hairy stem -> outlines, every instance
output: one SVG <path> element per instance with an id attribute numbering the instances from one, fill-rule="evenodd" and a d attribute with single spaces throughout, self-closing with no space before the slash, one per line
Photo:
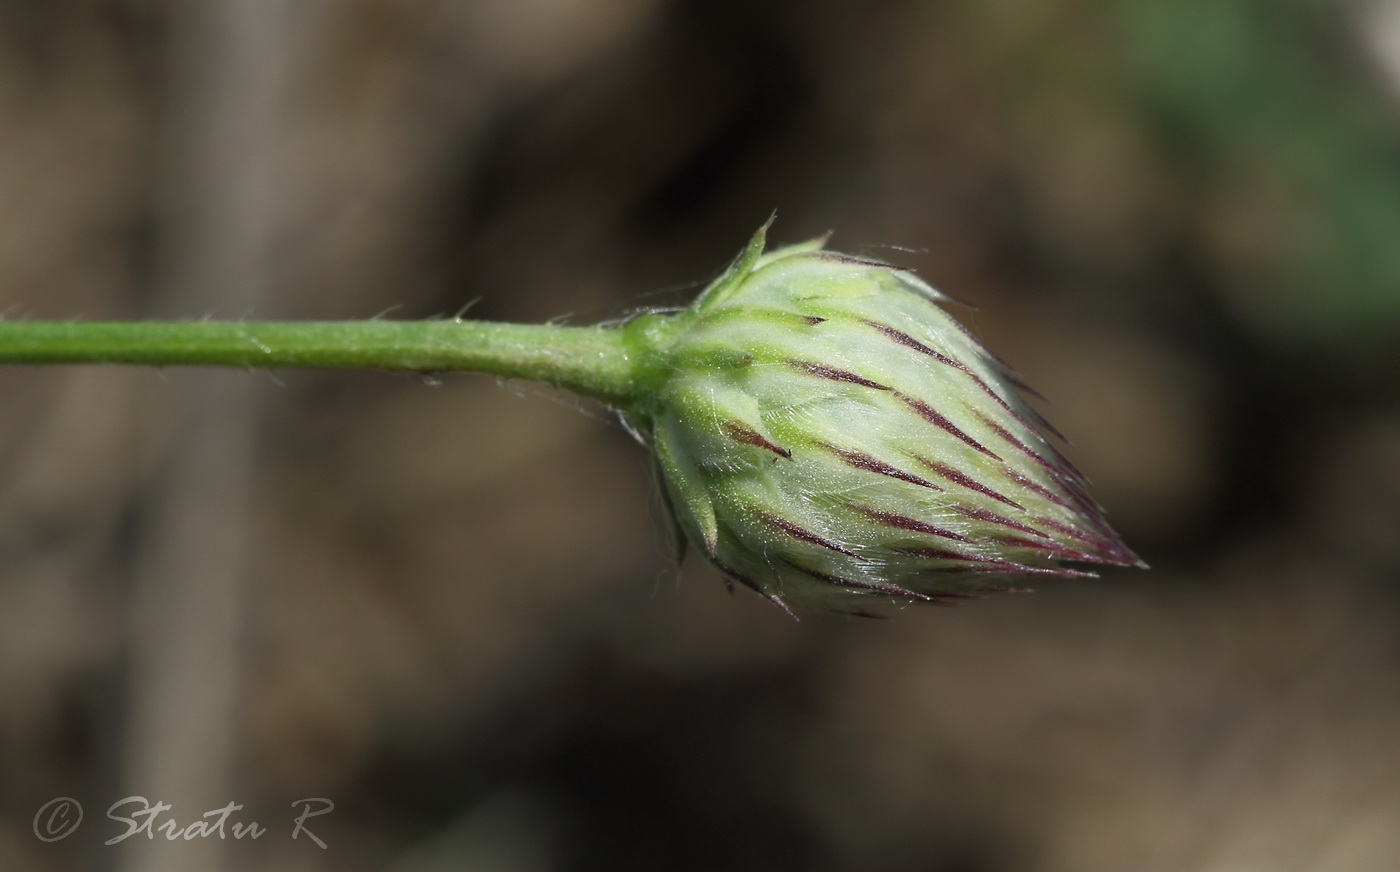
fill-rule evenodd
<path id="1" fill-rule="evenodd" d="M 0 321 L 0 364 L 126 363 L 157 366 L 182 365 L 269 368 L 284 367 L 351 368 L 424 372 L 468 371 L 545 382 L 614 405 L 625 405 L 635 394 L 635 358 L 626 341 L 626 331 L 605 327 L 575 327 L 450 320 L 444 321 L 243 322 L 225 321 L 70 322 Z"/>

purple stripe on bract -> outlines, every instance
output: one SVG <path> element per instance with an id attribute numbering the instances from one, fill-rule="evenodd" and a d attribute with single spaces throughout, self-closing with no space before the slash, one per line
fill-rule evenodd
<path id="1" fill-rule="evenodd" d="M 964 365 L 924 344 L 908 334 L 895 328 L 876 322 L 868 320 L 862 322 L 876 330 L 897 343 L 931 357 L 938 362 L 955 368 L 972 375 L 971 371 Z"/>
<path id="2" fill-rule="evenodd" d="M 1025 510 L 1024 506 L 1015 502 L 948 465 L 943 463 L 930 461 L 924 458 L 915 456 L 917 460 L 935 473 L 966 488 L 973 490 L 997 501 L 1020 510 Z"/>
<path id="3" fill-rule="evenodd" d="M 859 581 L 831 575 L 802 567 L 785 560 L 784 562 L 801 572 L 826 583 L 839 587 L 898 596 L 933 605 L 952 606 L 961 605 L 961 600 L 982 598 L 975 595 L 955 592 L 943 592 L 921 593 L 888 583 Z"/>
<path id="4" fill-rule="evenodd" d="M 791 452 L 774 444 L 755 431 L 736 422 L 726 421 L 722 426 L 725 433 L 729 438 L 742 443 L 766 449 L 785 459 L 791 459 Z"/>
<path id="5" fill-rule="evenodd" d="M 1002 408 L 1013 419 L 1022 426 L 1036 434 L 1040 441 L 1053 451 L 1055 451 L 1054 447 L 1037 431 L 1036 427 L 977 376 L 973 375 L 987 392 Z M 1068 443 L 1069 440 L 1065 437 L 1038 412 L 1030 407 L 1026 406 L 1032 417 L 1042 427 L 1050 432 L 1062 441 Z"/>
<path id="6" fill-rule="evenodd" d="M 989 348 L 965 326 L 955 319 L 949 318 L 949 322 L 963 335 L 976 350 L 998 366 L 1008 378 L 1013 377 L 1019 378 L 1019 374 L 999 356 Z"/>
<path id="7" fill-rule="evenodd" d="M 1002 375 L 1014 386 L 1018 389 L 1036 398 L 1046 401 L 1046 397 L 1019 377 L 1019 375 L 1007 369 Z"/>
<path id="8" fill-rule="evenodd" d="M 1089 573 L 1055 567 L 1041 567 L 1018 563 L 1013 561 L 960 554 L 942 549 L 902 548 L 894 550 L 911 556 L 941 560 L 959 560 L 982 564 L 978 566 L 951 567 L 938 570 L 939 572 L 956 573 L 1015 574 L 1049 575 L 1063 577 L 1095 577 Z"/>
<path id="9" fill-rule="evenodd" d="M 1051 443 L 1045 440 L 1044 444 L 1055 456 L 1056 460 L 1064 470 L 1080 481 L 1087 482 L 1087 477 L 1057 448 Z"/>
<path id="10" fill-rule="evenodd" d="M 939 572 L 951 574 L 973 574 L 996 575 L 1018 574 L 1073 578 L 1087 578 L 1098 577 L 1091 573 L 1059 567 L 1042 567 L 991 558 L 966 558 L 982 565 L 951 567 L 939 570 Z M 922 549 L 899 549 L 914 556 L 923 556 Z M 930 556 L 939 559 L 936 554 Z"/>
<path id="11" fill-rule="evenodd" d="M 1063 533 L 1071 539 L 1076 539 L 1111 554 L 1119 550 L 1119 544 L 1113 541 L 1118 536 L 1098 536 L 1090 530 L 1080 529 L 1050 518 L 1035 518 L 1035 522 L 1054 530 L 1058 533 Z M 1085 521 L 1096 521 L 1096 518 L 1085 518 Z"/>
<path id="12" fill-rule="evenodd" d="M 944 489 L 920 477 L 902 471 L 888 464 L 862 453 L 842 448 L 826 443 L 818 443 L 823 447 L 837 454 L 846 463 L 855 468 L 873 472 L 937 491 L 942 492 Z"/>
<path id="13" fill-rule="evenodd" d="M 1019 413 L 998 393 L 979 376 L 969 370 L 969 374 L 984 392 L 986 393 L 1007 412 L 1023 424 L 1026 423 Z"/>
<path id="14" fill-rule="evenodd" d="M 838 544 L 809 531 L 783 518 L 760 511 L 755 510 L 754 515 L 769 526 L 801 541 L 807 542 L 859 560 L 867 560 L 858 554 L 842 547 Z"/>
<path id="15" fill-rule="evenodd" d="M 1037 517 L 1035 522 L 1060 533 L 1068 537 L 1092 546 L 1099 552 L 1093 561 L 1108 563 L 1114 565 L 1133 565 L 1140 559 L 1113 537 L 1095 535 L 1089 532 L 1077 529 L 1053 520 Z"/>
<path id="16" fill-rule="evenodd" d="M 897 396 L 923 418 L 978 451 L 999 461 L 1001 458 L 953 424 L 950 420 L 922 401 L 910 396 L 897 392 Z"/>
<path id="17" fill-rule="evenodd" d="M 834 586 L 881 593 L 913 599 L 929 601 L 932 597 L 889 583 L 848 579 L 800 566 L 787 560 L 782 561 L 795 569 L 814 578 Z"/>
<path id="18" fill-rule="evenodd" d="M 1067 475 L 1082 480 L 1086 479 L 1083 473 L 1068 460 L 1059 450 L 1020 415 L 1013 411 L 1011 413 L 1016 420 L 1037 436 L 1038 441 L 1054 455 L 1058 467 L 1054 466 L 1007 431 L 981 413 L 974 410 L 973 411 L 982 421 L 1003 437 L 1059 475 Z M 1033 416 L 1045 427 L 1063 441 L 1069 442 L 1037 412 L 1031 409 Z"/>
<path id="19" fill-rule="evenodd" d="M 1114 553 L 1133 556 L 1134 561 L 1138 559 L 1121 541 L 1117 533 L 1110 527 L 1105 519 L 1097 512 L 1079 514 L 1079 519 L 1087 523 L 1100 538 L 1099 541 L 1112 544 Z"/>
<path id="20" fill-rule="evenodd" d="M 788 360 L 787 363 L 813 375 L 831 380 L 851 383 L 878 390 L 887 391 L 889 387 L 846 371 L 829 367 L 809 361 L 793 360 Z"/>
<path id="21" fill-rule="evenodd" d="M 992 537 L 991 541 L 1010 546 L 1036 550 L 1055 555 L 1057 558 L 1090 562 L 1099 562 L 1100 558 L 1096 555 L 1070 548 L 1051 542 L 1045 542 L 1012 535 Z"/>
<path id="22" fill-rule="evenodd" d="M 885 270 L 891 267 L 889 263 L 877 260 L 853 256 L 836 252 L 824 251 L 816 251 L 807 255 L 814 259 Z"/>
<path id="23" fill-rule="evenodd" d="M 1045 567 L 1023 566 L 1014 571 L 1023 574 L 1065 578 L 1099 578 L 1096 573 L 1059 567 Z"/>
<path id="24" fill-rule="evenodd" d="M 1095 573 L 1056 567 L 1038 567 L 1002 561 L 997 561 L 986 566 L 972 567 L 953 567 L 939 571 L 951 574 L 976 574 L 993 575 L 1022 574 L 1067 578 L 1098 578 Z M 1012 587 L 1003 588 L 999 586 L 979 588 L 989 592 L 1007 592 L 1025 590 Z"/>
<path id="25" fill-rule="evenodd" d="M 1024 426 L 1031 427 L 1029 422 L 980 376 L 964 364 L 937 351 L 904 332 L 877 322 L 865 320 L 864 323 L 899 344 L 931 357 L 938 362 L 955 368 L 963 372 L 1004 410 Z M 1069 441 L 1032 408 L 1031 414 L 1048 429 L 1065 441 Z"/>
<path id="26" fill-rule="evenodd" d="M 763 594 L 764 592 L 758 584 L 750 578 L 743 574 L 735 570 L 713 557 L 710 557 L 711 561 L 715 566 L 727 579 L 731 579 L 740 583 L 754 591 Z"/>
<path id="27" fill-rule="evenodd" d="M 800 620 L 795 612 L 778 596 L 765 591 L 754 581 L 716 559 L 711 557 L 711 561 L 720 572 L 729 579 L 737 581 L 765 598 L 794 620 Z"/>
<path id="28" fill-rule="evenodd" d="M 967 554 L 947 549 L 917 547 L 919 548 L 897 548 L 892 550 L 902 554 L 933 560 L 950 560 L 974 562 L 1005 562 L 992 560 L 976 555 Z"/>
<path id="29" fill-rule="evenodd" d="M 971 539 L 949 530 L 931 525 L 921 521 L 903 516 L 853 504 L 848 504 L 849 508 L 883 525 L 967 543 L 972 543 Z"/>
<path id="30" fill-rule="evenodd" d="M 1009 443 L 1050 473 L 1055 483 L 1061 486 L 1066 495 L 1087 511 L 1097 511 L 1068 468 L 1058 466 L 1035 451 L 1004 428 L 980 412 L 974 412 L 981 421 L 1002 439 Z"/>
<path id="31" fill-rule="evenodd" d="M 1108 544 L 1098 537 L 1066 524 L 1048 518 L 1036 517 L 1035 522 L 1070 538 L 1096 546 Z"/>
<path id="32" fill-rule="evenodd" d="M 971 519 L 997 524 L 1042 538 L 1049 539 L 1048 535 L 1027 525 L 991 511 L 963 506 L 951 506 L 950 509 Z"/>
<path id="33" fill-rule="evenodd" d="M 1063 499 L 1037 483 L 1009 469 L 1004 470 L 1017 485 L 1031 492 L 1060 507 L 1072 511 L 1076 509 Z"/>
<path id="34" fill-rule="evenodd" d="M 1066 437 L 1038 411 L 1028 406 L 1027 408 L 1039 426 L 1063 442 L 1069 444 L 1070 440 Z"/>

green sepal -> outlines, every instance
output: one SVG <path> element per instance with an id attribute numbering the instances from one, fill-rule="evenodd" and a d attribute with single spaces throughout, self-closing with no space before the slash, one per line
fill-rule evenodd
<path id="1" fill-rule="evenodd" d="M 755 233 L 745 248 L 724 273 L 709 286 L 697 299 L 693 307 L 693 311 L 703 311 L 713 305 L 722 301 L 741 286 L 744 278 L 753 270 L 762 257 L 766 243 L 766 232 L 776 218 L 775 212 Z"/>
<path id="2" fill-rule="evenodd" d="M 707 555 L 713 555 L 717 548 L 719 532 L 718 523 L 710 495 L 701 472 L 687 453 L 678 450 L 672 443 L 674 436 L 668 426 L 660 426 L 654 434 L 654 442 L 668 501 L 681 530 L 698 537 Z"/>
<path id="3" fill-rule="evenodd" d="M 682 523 L 668 486 L 666 473 L 659 460 L 655 466 L 658 484 L 661 494 L 663 505 L 669 520 L 675 560 L 678 566 L 683 563 L 688 551 L 690 537 L 685 530 Z"/>

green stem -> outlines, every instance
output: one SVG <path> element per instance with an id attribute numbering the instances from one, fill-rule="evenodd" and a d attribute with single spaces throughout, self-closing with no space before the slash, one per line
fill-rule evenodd
<path id="1" fill-rule="evenodd" d="M 246 322 L 208 321 L 178 322 L 83 322 L 0 321 L 0 364 L 128 363 L 158 366 L 183 365 L 269 368 L 278 367 L 358 368 L 422 372 L 468 371 L 546 382 L 613 405 L 625 406 L 636 396 L 636 352 L 628 346 L 626 331 L 607 327 L 574 327 L 451 320 L 447 321 Z"/>

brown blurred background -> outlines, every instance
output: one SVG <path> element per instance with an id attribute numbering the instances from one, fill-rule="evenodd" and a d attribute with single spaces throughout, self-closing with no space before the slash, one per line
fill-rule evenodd
<path id="1" fill-rule="evenodd" d="M 775 208 L 782 242 L 835 230 L 834 248 L 889 256 L 977 308 L 965 320 L 1037 386 L 1123 536 L 1155 566 L 950 610 L 907 610 L 888 623 L 812 615 L 797 623 L 693 561 L 675 571 L 646 456 L 604 412 L 542 389 L 471 376 L 9 368 L 0 380 L 0 870 L 209 870 L 999 872 L 1395 870 L 1400 860 L 1400 3 L 1290 0 L 812 0 L 202 0 L 0 0 L 0 309 L 6 318 L 416 318 L 446 315 L 585 323 L 688 298 Z M 181 826 L 234 800 L 269 830 L 259 841 L 121 842 L 105 809 L 130 794 L 171 802 Z M 44 843 L 32 831 L 36 810 L 60 795 L 81 801 L 88 817 L 70 838 Z M 336 811 L 306 823 L 329 847 L 290 838 L 294 799 L 328 797 Z"/>

